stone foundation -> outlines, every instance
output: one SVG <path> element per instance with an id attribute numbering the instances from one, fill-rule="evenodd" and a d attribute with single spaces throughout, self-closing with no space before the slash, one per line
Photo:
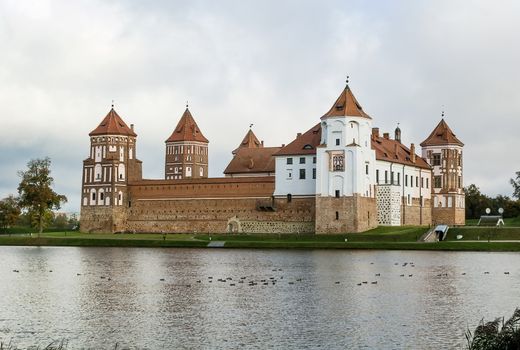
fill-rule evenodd
<path id="1" fill-rule="evenodd" d="M 333 197 L 326 197 L 316 196 L 316 225 L 315 230 L 316 234 L 332 234 L 361 232 L 378 227 L 377 219 L 376 198 L 362 197 L 358 195 L 337 198 Z"/>

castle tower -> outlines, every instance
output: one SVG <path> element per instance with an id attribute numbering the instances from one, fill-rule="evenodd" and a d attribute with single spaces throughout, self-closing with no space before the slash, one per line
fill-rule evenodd
<path id="1" fill-rule="evenodd" d="M 443 118 L 429 136 L 421 143 L 422 151 L 422 155 L 433 168 L 432 195 L 433 199 L 432 220 L 434 224 L 465 225 L 465 197 L 463 189 L 463 164 L 462 160 L 464 144 L 460 141 L 446 123 Z"/>
<path id="2" fill-rule="evenodd" d="M 137 135 L 133 129 L 133 124 L 129 128 L 112 106 L 111 110 L 96 128 L 90 134 L 90 155 L 83 163 L 82 190 L 81 215 L 81 230 L 85 232 L 116 232 L 124 229 L 125 212 L 130 203 L 127 187 L 128 181 L 140 180 L 142 176 L 142 162 L 136 159 L 136 141 Z"/>
<path id="3" fill-rule="evenodd" d="M 333 233 L 356 232 L 364 231 L 377 226 L 377 219 L 375 195 L 375 153 L 371 146 L 372 118 L 364 112 L 347 84 L 329 111 L 321 117 L 321 143 L 317 148 L 316 205 L 316 233 Z"/>
<path id="4" fill-rule="evenodd" d="M 165 164 L 165 179 L 208 178 L 208 141 L 203 135 L 191 114 L 187 105 L 186 109 L 170 137 L 165 141 L 166 145 Z"/>

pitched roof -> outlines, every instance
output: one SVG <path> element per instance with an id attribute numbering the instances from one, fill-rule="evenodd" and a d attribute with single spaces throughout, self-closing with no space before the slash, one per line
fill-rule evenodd
<path id="1" fill-rule="evenodd" d="M 375 151 L 377 160 L 385 161 L 407 165 L 427 169 L 431 168 L 425 160 L 417 155 L 415 157 L 415 164 L 412 160 L 410 149 L 400 142 L 392 139 L 372 135 L 371 142 L 371 146 Z"/>
<path id="2" fill-rule="evenodd" d="M 278 147 L 266 147 L 254 148 L 238 147 L 234 156 L 224 171 L 224 174 L 236 174 L 259 173 L 275 173 L 275 163 L 274 154 L 282 148 Z"/>
<path id="3" fill-rule="evenodd" d="M 329 117 L 346 116 L 356 116 L 371 119 L 369 115 L 364 112 L 361 106 L 356 99 L 353 94 L 347 83 L 346 86 L 328 112 L 324 114 L 321 118 L 322 119 Z"/>
<path id="4" fill-rule="evenodd" d="M 461 146 L 465 146 L 456 136 L 446 123 L 443 118 L 428 137 L 421 143 L 421 147 L 427 146 L 438 145 L 443 145 L 452 144 Z"/>
<path id="5" fill-rule="evenodd" d="M 207 143 L 209 142 L 203 135 L 194 119 L 191 114 L 187 107 L 173 132 L 170 136 L 165 142 L 186 141 L 195 141 Z"/>
<path id="6" fill-rule="evenodd" d="M 89 133 L 89 136 L 102 135 L 120 135 L 137 136 L 137 134 L 130 128 L 127 125 L 122 119 L 116 112 L 113 107 L 111 109 L 105 117 L 101 122 L 94 130 Z"/>
<path id="7" fill-rule="evenodd" d="M 244 138 L 238 147 L 238 148 L 232 151 L 232 154 L 236 154 L 237 150 L 241 148 L 260 148 L 264 147 L 260 141 L 258 139 L 251 129 L 249 129 Z"/>
<path id="8" fill-rule="evenodd" d="M 321 138 L 321 127 L 320 122 L 310 129 L 303 134 L 298 137 L 275 154 L 276 156 L 287 155 L 297 155 L 316 154 L 316 147 L 320 144 Z"/>

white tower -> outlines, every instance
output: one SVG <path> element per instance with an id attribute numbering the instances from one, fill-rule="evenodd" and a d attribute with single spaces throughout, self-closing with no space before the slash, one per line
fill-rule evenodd
<path id="1" fill-rule="evenodd" d="M 317 150 L 316 207 L 316 233 L 336 233 L 364 231 L 377 226 L 377 218 L 375 202 L 375 152 L 371 147 L 372 118 L 364 112 L 347 84 L 336 101 L 327 113 L 321 117 L 321 143 Z"/>

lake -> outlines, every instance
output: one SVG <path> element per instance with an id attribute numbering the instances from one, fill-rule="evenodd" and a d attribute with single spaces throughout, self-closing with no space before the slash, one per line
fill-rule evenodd
<path id="1" fill-rule="evenodd" d="M 464 333 L 468 327 L 473 330 L 482 318 L 509 317 L 520 303 L 520 253 L 311 250 L 251 250 L 150 248 L 0 247 L 0 341 L 22 348 L 47 345 L 54 340 L 67 339 L 69 349 L 114 349 L 117 343 L 119 349 L 230 349 L 242 348 L 256 349 L 462 349 L 465 345 Z"/>

